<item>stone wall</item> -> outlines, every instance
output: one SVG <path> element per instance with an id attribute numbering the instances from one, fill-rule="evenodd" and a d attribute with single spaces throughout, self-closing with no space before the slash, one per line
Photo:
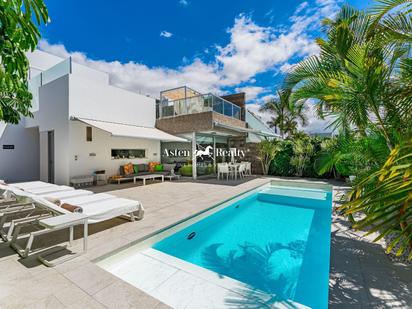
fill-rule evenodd
<path id="1" fill-rule="evenodd" d="M 200 113 L 190 114 L 158 119 L 156 121 L 156 127 L 161 130 L 162 130 L 171 134 L 177 134 L 213 130 L 213 112 L 204 112 Z"/>
<path id="2" fill-rule="evenodd" d="M 245 142 L 245 138 L 230 138 L 230 139 L 229 143 L 230 147 L 234 147 L 240 150 L 244 150 L 245 152 L 245 157 L 241 160 L 244 161 L 248 161 L 252 163 L 252 173 L 255 174 L 263 174 L 263 170 L 262 167 L 261 162 L 258 157 L 257 147 L 258 143 L 247 143 Z"/>
<path id="3" fill-rule="evenodd" d="M 223 125 L 238 127 L 244 128 L 246 125 L 244 121 L 230 117 L 214 112 L 203 112 L 201 113 L 197 113 L 184 115 L 180 115 L 175 117 L 170 117 L 158 119 L 156 121 L 156 127 L 161 130 L 167 132 L 171 134 L 178 134 L 194 132 L 198 132 L 214 130 L 213 123 L 217 122 Z"/>
<path id="4" fill-rule="evenodd" d="M 244 121 L 230 117 L 214 112 L 213 113 L 213 121 L 221 124 L 236 127 L 246 128 L 246 124 Z"/>

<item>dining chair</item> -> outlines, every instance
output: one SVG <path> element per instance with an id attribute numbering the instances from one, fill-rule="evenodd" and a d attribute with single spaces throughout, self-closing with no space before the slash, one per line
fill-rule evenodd
<path id="1" fill-rule="evenodd" d="M 219 163 L 217 166 L 218 170 L 217 177 L 217 179 L 220 179 L 220 176 L 221 174 L 223 179 L 223 175 L 226 174 L 227 178 L 228 181 L 229 179 L 229 175 L 233 175 L 233 174 L 227 163 Z"/>

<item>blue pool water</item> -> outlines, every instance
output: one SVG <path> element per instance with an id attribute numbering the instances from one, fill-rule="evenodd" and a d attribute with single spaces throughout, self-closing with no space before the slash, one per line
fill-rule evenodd
<path id="1" fill-rule="evenodd" d="M 330 246 L 331 204 L 331 192 L 311 189 L 271 187 L 260 192 L 255 193 L 195 223 L 153 245 L 155 249 L 247 284 L 251 291 L 261 290 L 272 295 L 274 301 L 282 301 L 291 300 L 313 308 L 327 308 Z"/>

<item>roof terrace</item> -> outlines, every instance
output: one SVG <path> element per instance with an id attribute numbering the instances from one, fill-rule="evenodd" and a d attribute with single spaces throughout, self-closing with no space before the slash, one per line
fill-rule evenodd
<path id="1" fill-rule="evenodd" d="M 241 120 L 241 108 L 238 106 L 220 97 L 210 93 L 202 94 L 186 86 L 180 87 L 160 92 L 160 101 L 158 109 L 158 118 L 174 117 L 182 115 L 213 111 L 220 114 L 237 119 Z"/>

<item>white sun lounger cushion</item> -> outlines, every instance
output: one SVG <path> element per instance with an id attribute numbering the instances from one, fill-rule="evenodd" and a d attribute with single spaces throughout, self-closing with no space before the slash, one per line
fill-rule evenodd
<path id="1" fill-rule="evenodd" d="M 45 207 L 58 213 L 66 214 L 67 213 L 72 213 L 56 205 L 42 197 L 38 195 L 32 194 L 28 192 L 17 189 L 12 187 L 8 185 L 4 186 L 5 185 L 0 185 L 0 190 L 8 190 L 17 196 L 30 198 L 33 201 L 37 204 L 41 206 Z"/>
<path id="2" fill-rule="evenodd" d="M 109 194 L 104 193 L 100 193 L 98 194 L 89 195 L 85 196 L 75 197 L 63 199 L 59 202 L 63 203 L 67 203 L 67 204 L 79 206 L 91 203 L 99 202 L 102 201 L 116 198 L 116 196 Z"/>
<path id="3" fill-rule="evenodd" d="M 41 196 L 43 197 L 51 202 L 56 203 L 54 204 L 60 205 L 62 200 L 77 197 L 91 195 L 94 193 L 91 191 L 85 190 L 79 189 L 81 190 L 73 190 L 50 193 L 48 193 Z"/>
<path id="4" fill-rule="evenodd" d="M 74 188 L 73 187 L 65 186 L 51 186 L 49 187 L 39 188 L 27 190 L 24 190 L 33 194 L 42 195 L 50 193 L 74 190 Z"/>
<path id="5" fill-rule="evenodd" d="M 31 182 L 14 183 L 9 185 L 23 190 L 30 189 L 43 187 L 52 186 L 50 185 L 54 186 L 56 185 L 48 183 L 47 182 L 39 181 L 29 181 Z"/>
<path id="6" fill-rule="evenodd" d="M 126 215 L 137 211 L 142 209 L 140 202 L 132 200 L 120 198 L 116 198 L 112 199 L 106 200 L 98 202 L 82 205 L 75 205 L 82 208 L 82 213 L 88 216 L 90 223 L 93 223 L 111 219 L 122 215 Z"/>

